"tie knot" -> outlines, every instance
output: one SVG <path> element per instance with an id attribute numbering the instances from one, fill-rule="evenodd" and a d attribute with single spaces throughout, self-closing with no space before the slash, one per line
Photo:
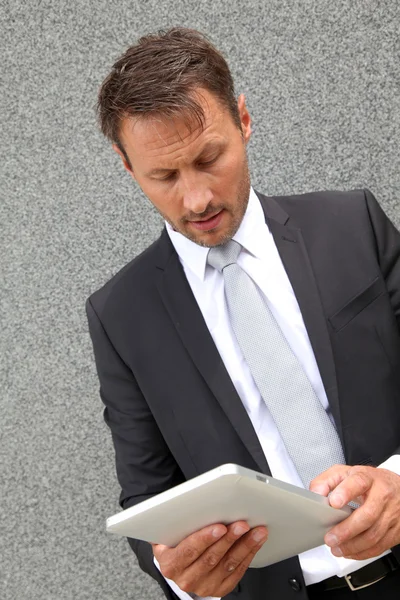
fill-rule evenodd
<path id="1" fill-rule="evenodd" d="M 231 239 L 230 241 L 220 246 L 213 247 L 209 250 L 207 258 L 208 265 L 209 264 L 220 272 L 228 265 L 236 263 L 242 247 L 239 243 Z"/>

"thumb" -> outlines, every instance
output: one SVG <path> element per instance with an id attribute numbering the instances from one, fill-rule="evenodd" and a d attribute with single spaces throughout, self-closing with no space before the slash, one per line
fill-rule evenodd
<path id="1" fill-rule="evenodd" d="M 334 465 L 313 479 L 310 483 L 309 489 L 313 492 L 322 495 L 327 496 L 343 481 L 347 478 L 350 467 L 343 465 Z"/>
<path id="2" fill-rule="evenodd" d="M 153 549 L 153 553 L 156 558 L 159 557 L 163 556 L 162 555 L 169 547 L 165 545 L 153 543 L 151 543 L 152 549 Z"/>
<path id="3" fill-rule="evenodd" d="M 328 496 L 329 492 L 330 494 L 330 489 L 328 483 L 324 482 L 315 483 L 311 482 L 310 485 L 310 491 L 311 491 L 320 495 L 324 496 Z"/>

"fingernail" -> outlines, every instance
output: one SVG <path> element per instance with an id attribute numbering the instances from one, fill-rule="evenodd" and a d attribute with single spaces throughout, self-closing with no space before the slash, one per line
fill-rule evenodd
<path id="1" fill-rule="evenodd" d="M 224 529 L 223 531 L 220 527 L 216 527 L 212 530 L 212 534 L 214 538 L 219 538 L 223 536 L 224 534 Z"/>
<path id="2" fill-rule="evenodd" d="M 261 530 L 259 530 L 255 532 L 252 537 L 257 542 L 261 542 L 265 537 L 265 539 L 267 538 L 267 534 Z"/>
<path id="3" fill-rule="evenodd" d="M 333 547 L 331 551 L 334 556 L 338 557 L 342 557 L 343 555 L 342 551 L 341 551 L 340 547 Z"/>
<path id="4" fill-rule="evenodd" d="M 233 529 L 234 536 L 235 535 L 241 535 L 248 531 L 248 528 L 243 525 L 235 525 Z"/>
<path id="5" fill-rule="evenodd" d="M 317 485 L 310 487 L 310 491 L 311 491 L 320 495 L 325 495 L 325 486 L 321 485 Z"/>
<path id="6" fill-rule="evenodd" d="M 334 494 L 330 496 L 329 501 L 330 499 L 330 504 L 333 505 L 332 502 L 334 503 L 336 508 L 342 508 L 344 504 L 344 500 L 343 497 L 338 494 Z"/>
<path id="7" fill-rule="evenodd" d="M 336 535 L 328 533 L 325 537 L 325 542 L 328 546 L 332 547 L 337 546 L 339 541 Z"/>

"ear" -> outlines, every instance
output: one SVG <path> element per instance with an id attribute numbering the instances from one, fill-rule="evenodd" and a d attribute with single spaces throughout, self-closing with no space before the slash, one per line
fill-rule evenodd
<path id="1" fill-rule="evenodd" d="M 245 98 L 244 94 L 240 94 L 238 98 L 238 107 L 243 135 L 246 145 L 250 138 L 252 132 L 251 127 L 251 117 L 246 107 Z"/>
<path id="2" fill-rule="evenodd" d="M 121 151 L 119 147 L 114 143 L 112 146 L 113 150 L 121 157 L 124 167 L 133 178 L 135 179 L 135 176 L 133 171 L 128 164 L 124 155 Z"/>

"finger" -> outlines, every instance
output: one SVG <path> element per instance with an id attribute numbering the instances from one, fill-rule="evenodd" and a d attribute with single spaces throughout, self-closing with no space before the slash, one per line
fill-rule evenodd
<path id="1" fill-rule="evenodd" d="M 176 573 L 174 577 L 168 577 L 174 580 L 183 591 L 190 591 L 200 595 L 199 586 L 206 586 L 208 590 L 218 588 L 222 579 L 221 574 L 221 570 L 217 571 L 217 569 L 221 560 L 232 545 L 241 537 L 248 532 L 250 528 L 246 521 L 238 521 L 228 526 L 226 534 L 218 541 L 211 546 L 205 549 L 203 553 L 193 562 L 185 568 L 182 569 L 179 563 L 179 559 L 175 560 Z M 210 595 L 209 591 L 206 596 Z"/>
<path id="2" fill-rule="evenodd" d="M 268 531 L 266 527 L 261 526 L 253 529 L 236 542 L 226 554 L 220 562 L 220 568 L 223 572 L 223 575 L 228 576 L 240 566 L 250 555 L 254 556 L 265 542 L 268 538 Z"/>
<path id="3" fill-rule="evenodd" d="M 348 543 L 358 536 L 376 526 L 383 513 L 383 505 L 379 501 L 379 497 L 375 498 L 369 497 L 365 504 L 358 508 L 348 517 L 329 531 L 324 538 L 327 545 L 331 547 L 340 547 L 344 544 Z"/>
<path id="4" fill-rule="evenodd" d="M 214 524 L 198 531 L 188 536 L 175 547 L 171 548 L 163 546 L 160 550 L 157 546 L 153 551 L 160 564 L 162 574 L 166 577 L 175 581 L 177 576 L 189 566 L 197 560 L 199 556 L 203 554 L 205 550 L 227 533 L 227 527 L 222 524 Z"/>
<path id="5" fill-rule="evenodd" d="M 237 584 L 243 577 L 254 557 L 264 544 L 267 538 L 267 532 L 263 530 L 264 537 L 249 550 L 243 554 L 243 560 L 232 570 L 227 572 L 227 576 L 225 578 L 223 572 L 222 575 L 219 567 L 212 572 L 212 589 L 214 590 L 213 595 L 220 597 L 224 597 L 235 588 Z M 210 590 L 210 579 L 204 581 L 197 591 L 198 596 L 206 596 L 208 591 Z M 244 547 L 243 541 L 259 528 L 255 528 L 238 541 L 236 545 L 240 544 Z"/>
<path id="6" fill-rule="evenodd" d="M 200 578 L 203 578 L 218 566 L 220 562 L 230 548 L 243 536 L 249 532 L 250 526 L 244 521 L 240 521 L 232 524 L 227 527 L 227 533 L 212 545 L 207 548 L 185 571 L 185 579 L 195 582 Z"/>
<path id="7" fill-rule="evenodd" d="M 379 545 L 386 536 L 389 528 L 389 524 L 387 519 L 385 516 L 381 516 L 373 525 L 358 535 L 352 537 L 349 541 L 338 544 L 340 545 L 332 547 L 332 554 L 336 556 L 342 556 L 347 557 L 365 552 Z"/>
<path id="8" fill-rule="evenodd" d="M 159 564 L 165 552 L 169 550 L 171 548 L 169 547 L 161 544 L 151 543 L 151 544 L 153 551 L 153 555 L 157 560 Z"/>
<path id="9" fill-rule="evenodd" d="M 370 491 L 371 488 L 374 483 L 374 479 L 369 469 L 374 470 L 368 467 L 352 467 L 349 472 L 348 476 L 335 487 L 330 496 L 329 501 L 332 507 L 337 508 L 341 508 L 345 505 Z"/>
<path id="10" fill-rule="evenodd" d="M 183 566 L 187 566 L 196 561 L 199 556 L 203 554 L 205 550 L 215 543 L 218 540 L 225 536 L 228 530 L 227 527 L 221 524 L 218 524 L 211 527 L 208 527 L 198 531 L 184 539 L 176 548 L 178 557 L 182 559 Z"/>
<path id="11" fill-rule="evenodd" d="M 254 547 L 252 549 L 238 566 L 223 582 L 221 594 L 221 598 L 231 591 L 238 584 L 245 574 L 254 557 L 261 548 L 265 542 L 265 538 L 264 540 Z"/>
<path id="12" fill-rule="evenodd" d="M 159 552 L 158 553 L 165 551 L 164 550 L 169 548 L 168 546 L 160 544 L 152 543 L 151 544 L 151 545 L 153 549 L 153 553 L 155 552 Z"/>
<path id="13" fill-rule="evenodd" d="M 375 557 L 380 556 L 383 552 L 392 547 L 396 545 L 396 535 L 395 528 L 390 528 L 385 536 L 375 545 L 365 550 L 360 552 L 347 555 L 345 557 L 350 559 L 359 560 L 364 560 Z"/>
<path id="14" fill-rule="evenodd" d="M 334 465 L 312 480 L 309 487 L 310 491 L 326 496 L 342 482 L 348 475 L 349 471 L 351 467 L 344 465 Z"/>

